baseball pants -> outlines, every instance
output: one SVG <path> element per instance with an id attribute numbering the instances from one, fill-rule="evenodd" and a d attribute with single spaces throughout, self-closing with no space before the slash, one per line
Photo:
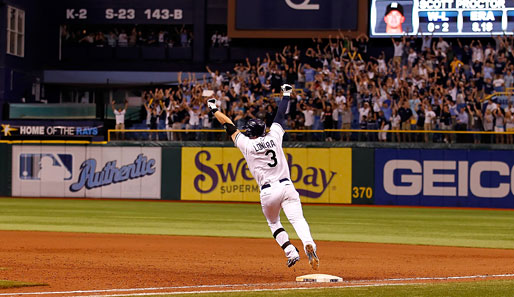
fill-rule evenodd
<path id="1" fill-rule="evenodd" d="M 286 216 L 304 245 L 304 249 L 307 244 L 312 244 L 315 248 L 315 244 L 311 235 L 309 226 L 304 217 L 299 195 L 291 181 L 270 183 L 270 187 L 261 190 L 260 197 L 262 209 L 272 233 L 279 246 L 281 246 L 288 258 L 295 254 L 296 250 L 292 244 L 290 244 L 288 235 L 280 222 L 280 211 L 282 208 Z"/>

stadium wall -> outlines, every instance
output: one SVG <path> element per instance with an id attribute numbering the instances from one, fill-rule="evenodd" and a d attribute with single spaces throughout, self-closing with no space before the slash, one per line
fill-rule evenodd
<path id="1" fill-rule="evenodd" d="M 252 177 L 243 157 L 237 148 L 229 147 L 214 148 L 210 147 L 188 147 L 182 149 L 182 185 L 181 200 L 234 201 L 259 201 L 259 194 L 260 190 Z M 300 195 L 302 201 L 310 203 L 352 203 L 349 194 L 351 186 L 352 165 L 351 158 L 352 150 L 348 148 L 286 148 L 284 152 L 291 171 L 291 179 Z"/>
<path id="2" fill-rule="evenodd" d="M 54 145 L 12 145 L 12 196 L 25 197 L 52 197 L 87 198 L 161 199 L 161 147 L 122 146 Z"/>
<path id="3" fill-rule="evenodd" d="M 0 143 L 0 197 L 7 197 L 11 196 L 11 158 L 12 160 L 11 153 L 11 145 L 3 143 Z"/>
<path id="4" fill-rule="evenodd" d="M 511 151 L 473 150 L 434 150 L 412 149 L 376 149 L 375 154 L 375 204 L 386 205 L 454 206 L 459 207 L 503 207 L 514 208 L 514 157 Z"/>
<path id="5" fill-rule="evenodd" d="M 28 144 L 0 144 L 0 159 L 2 166 L 0 174 L 0 195 L 16 197 L 118 198 L 127 199 L 151 199 L 201 201 L 230 201 L 259 202 L 259 189 L 254 181 L 240 152 L 226 143 L 146 143 L 76 145 Z M 308 147 L 304 145 L 291 143 L 284 151 L 291 171 L 291 177 L 303 203 L 357 204 L 468 207 L 503 208 L 514 208 L 514 158 L 512 150 L 470 149 L 377 148 L 365 147 L 327 147 Z"/>

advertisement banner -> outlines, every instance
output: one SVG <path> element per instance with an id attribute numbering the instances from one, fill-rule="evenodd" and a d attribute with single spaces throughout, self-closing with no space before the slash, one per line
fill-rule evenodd
<path id="1" fill-rule="evenodd" d="M 23 197 L 69 197 L 159 199 L 161 183 L 161 149 L 148 147 L 122 147 L 46 146 L 14 145 L 12 152 L 12 195 Z"/>
<path id="2" fill-rule="evenodd" d="M 182 171 L 181 200 L 237 201 L 259 201 L 260 189 L 251 174 L 241 152 L 236 148 L 204 148 L 200 147 L 192 148 L 183 147 L 182 152 Z M 351 180 L 352 176 L 351 159 L 351 149 L 343 148 L 288 148 L 284 150 L 291 173 L 291 179 L 300 195 L 302 202 L 311 203 L 351 203 Z"/>
<path id="3" fill-rule="evenodd" d="M 28 124 L 10 123 L 6 122 L 4 123 L 0 123 L 0 139 L 11 139 L 54 138 L 67 138 L 71 139 L 76 138 L 90 138 L 104 135 L 104 129 L 103 124 L 87 125 L 78 125 L 74 126 L 66 125 L 36 124 L 34 125 Z"/>
<path id="4" fill-rule="evenodd" d="M 462 150 L 376 149 L 375 154 L 375 203 L 383 205 L 408 205 L 501 208 L 514 208 L 514 156 L 511 151 Z"/>

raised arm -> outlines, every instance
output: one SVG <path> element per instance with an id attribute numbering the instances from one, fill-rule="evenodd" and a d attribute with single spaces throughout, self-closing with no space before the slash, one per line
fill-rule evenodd
<path id="1" fill-rule="evenodd" d="M 229 118 L 217 108 L 216 103 L 216 99 L 214 98 L 210 98 L 212 99 L 208 99 L 207 104 L 210 110 L 211 114 L 213 114 L 216 119 L 223 125 L 227 133 L 235 143 L 236 136 L 240 133 L 241 133 L 235 126 L 231 119 Z"/>
<path id="2" fill-rule="evenodd" d="M 185 96 L 181 102 L 182 107 L 188 111 L 189 113 L 192 110 L 186 100 L 185 98 Z"/>
<path id="3" fill-rule="evenodd" d="M 281 86 L 283 96 L 281 102 L 280 102 L 278 107 L 277 112 L 273 121 L 275 123 L 277 123 L 284 127 L 285 116 L 289 103 L 289 101 L 291 93 L 294 95 L 293 87 L 291 85 L 285 84 Z"/>
<path id="4" fill-rule="evenodd" d="M 152 111 L 150 106 L 151 102 L 146 102 L 142 105 L 144 105 L 145 109 L 147 112 L 151 112 Z"/>
<path id="5" fill-rule="evenodd" d="M 288 45 L 284 46 L 284 47 L 282 51 L 282 55 L 285 55 L 283 56 L 287 55 Z"/>
<path id="6" fill-rule="evenodd" d="M 328 43 L 324 46 L 323 51 L 326 55 L 328 49 L 331 44 L 329 43 Z"/>
<path id="7" fill-rule="evenodd" d="M 213 73 L 211 69 L 208 67 L 210 66 L 206 66 L 206 71 L 207 69 L 208 73 L 212 75 Z"/>

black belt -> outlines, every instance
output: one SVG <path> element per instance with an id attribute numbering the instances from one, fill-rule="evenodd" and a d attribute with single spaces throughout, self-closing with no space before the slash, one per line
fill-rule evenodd
<path id="1" fill-rule="evenodd" d="M 265 184 L 261 186 L 261 190 L 263 190 L 272 186 L 269 184 Z M 288 178 L 284 178 L 278 181 L 281 183 L 288 181 L 290 180 Z"/>

